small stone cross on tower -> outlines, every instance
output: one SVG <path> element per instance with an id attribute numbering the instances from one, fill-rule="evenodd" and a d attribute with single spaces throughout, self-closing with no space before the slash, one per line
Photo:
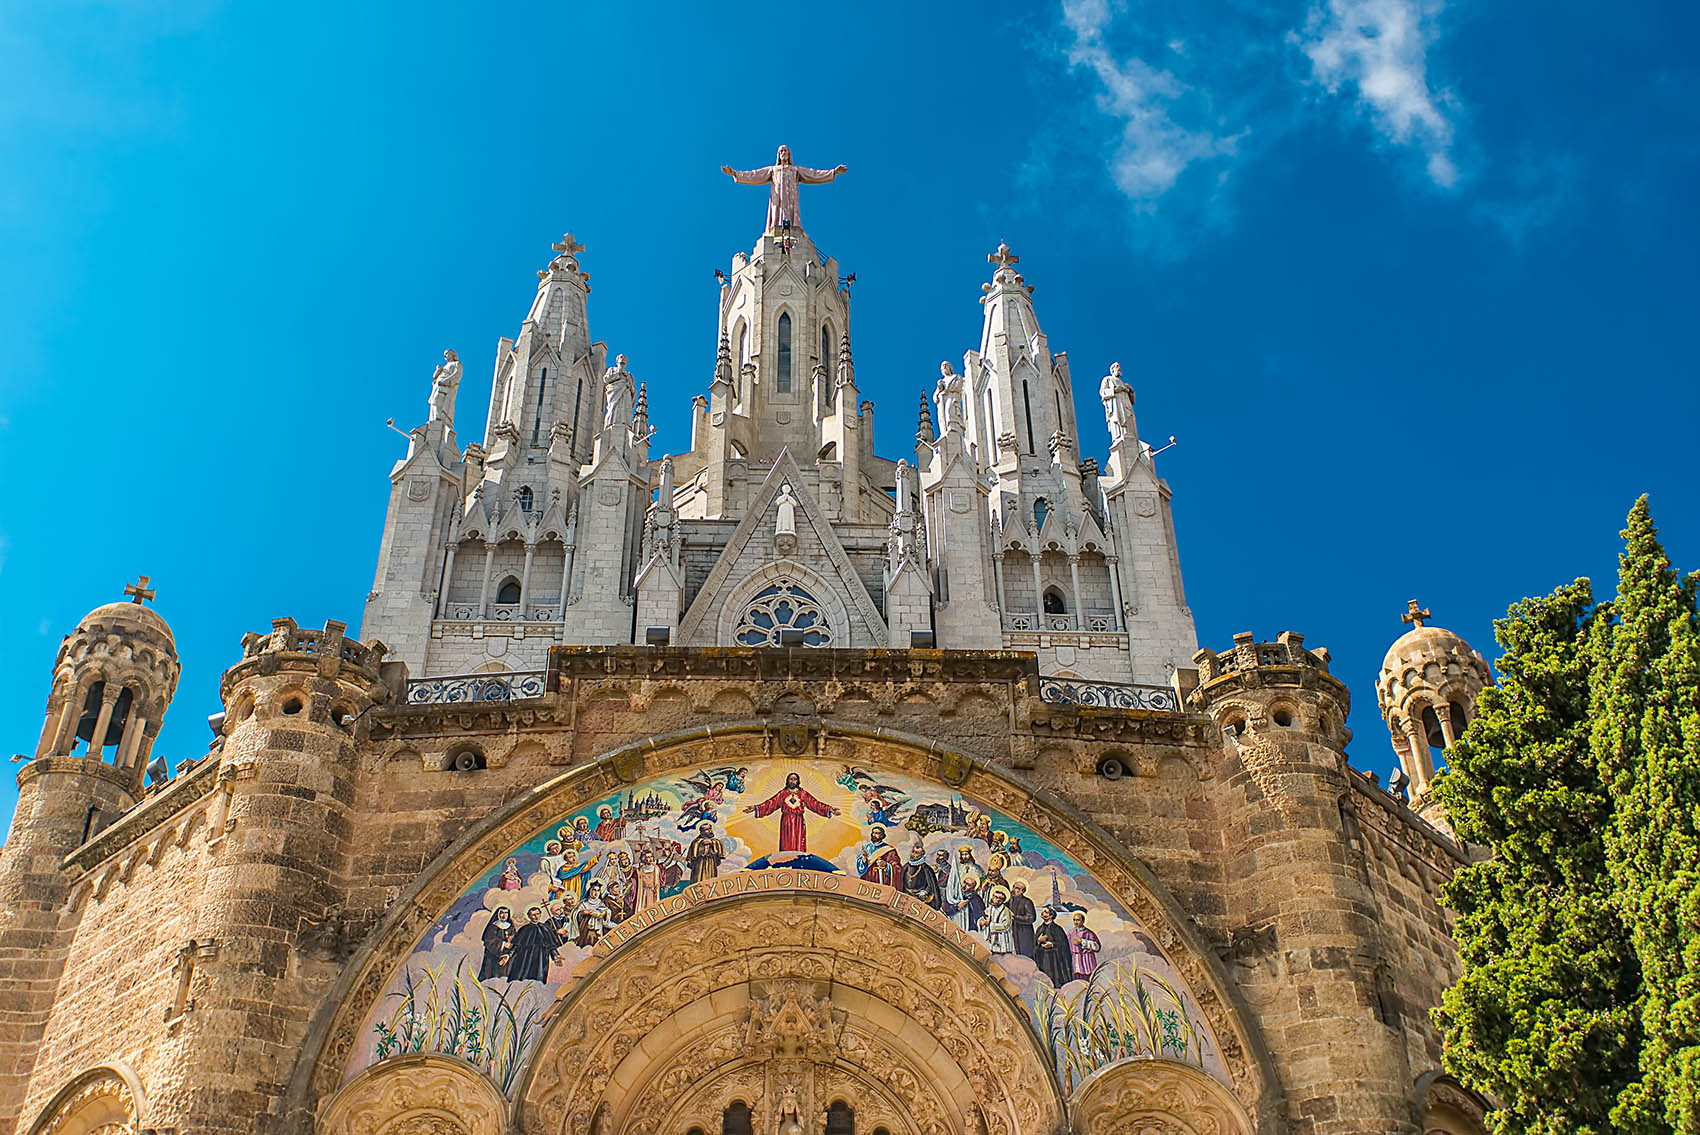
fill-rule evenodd
<path id="1" fill-rule="evenodd" d="M 995 264 L 1000 268 L 1008 268 L 1019 262 L 1019 257 L 1012 254 L 1006 243 L 1001 241 L 996 251 L 987 257 L 989 263 Z"/>
<path id="2" fill-rule="evenodd" d="M 561 241 L 552 244 L 551 248 L 559 253 L 574 258 L 580 252 L 584 251 L 585 246 L 575 241 L 573 235 L 569 232 L 563 235 Z"/>
<path id="3" fill-rule="evenodd" d="M 154 598 L 157 590 L 147 588 L 150 581 L 149 576 L 141 575 L 135 584 L 126 585 L 123 590 L 132 603 L 140 605 Z"/>
<path id="4" fill-rule="evenodd" d="M 1406 613 L 1401 615 L 1401 622 L 1414 624 L 1417 629 L 1423 627 L 1424 621 L 1431 618 L 1431 613 L 1429 609 L 1421 607 L 1417 599 L 1412 599 L 1408 601 Z"/>

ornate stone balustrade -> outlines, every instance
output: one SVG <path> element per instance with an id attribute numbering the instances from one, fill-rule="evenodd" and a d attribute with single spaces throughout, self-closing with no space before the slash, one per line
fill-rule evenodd
<path id="1" fill-rule="evenodd" d="M 541 698 L 545 692 L 545 670 L 529 670 L 495 673 L 437 676 L 408 681 L 407 705 L 420 705 L 504 702 Z"/>
<path id="2" fill-rule="evenodd" d="M 1052 703 L 1098 708 L 1147 710 L 1155 712 L 1182 713 L 1179 695 L 1171 687 L 1100 682 L 1048 677 L 1041 677 L 1038 682 L 1041 700 Z"/>

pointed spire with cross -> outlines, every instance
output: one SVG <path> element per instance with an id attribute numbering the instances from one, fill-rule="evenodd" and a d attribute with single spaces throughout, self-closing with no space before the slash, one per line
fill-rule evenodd
<path id="1" fill-rule="evenodd" d="M 1418 600 L 1410 599 L 1407 605 L 1407 611 L 1401 615 L 1401 622 L 1414 624 L 1415 628 L 1423 628 L 1425 620 L 1431 619 L 1431 613 L 1429 609 L 1420 606 Z"/>
<path id="2" fill-rule="evenodd" d="M 123 590 L 132 603 L 140 605 L 154 598 L 157 590 L 148 588 L 150 579 L 147 575 L 141 575 L 135 584 L 126 585 Z"/>

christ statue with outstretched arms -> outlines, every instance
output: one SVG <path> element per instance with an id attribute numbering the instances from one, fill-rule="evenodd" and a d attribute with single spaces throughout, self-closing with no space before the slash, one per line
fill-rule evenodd
<path id="1" fill-rule="evenodd" d="M 829 170 L 804 167 L 793 164 L 789 147 L 782 144 L 778 149 L 775 165 L 742 171 L 723 164 L 722 171 L 741 184 L 769 184 L 770 192 L 765 232 L 778 236 L 789 220 L 790 230 L 802 232 L 798 206 L 798 184 L 826 184 L 848 170 L 843 164 Z"/>

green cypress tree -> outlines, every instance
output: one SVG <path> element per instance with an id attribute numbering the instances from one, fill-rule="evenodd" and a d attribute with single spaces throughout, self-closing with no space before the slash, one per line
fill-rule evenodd
<path id="1" fill-rule="evenodd" d="M 1626 1088 L 1613 1118 L 1622 1132 L 1700 1132 L 1700 629 L 1697 625 L 1696 590 L 1700 577 L 1679 578 L 1658 539 L 1644 496 L 1628 516 L 1613 623 L 1594 684 L 1592 745 L 1601 776 L 1613 794 L 1616 812 L 1605 838 L 1616 909 L 1629 929 L 1642 974 L 1641 1026 L 1645 1037 L 1639 1060 L 1640 1079 Z"/>
<path id="2" fill-rule="evenodd" d="M 1489 1116 L 1496 1135 L 1609 1135 L 1611 1108 L 1636 1074 L 1640 1046 L 1639 967 L 1610 895 L 1604 834 L 1612 819 L 1612 803 L 1590 750 L 1589 681 L 1600 630 L 1586 579 L 1544 597 L 1522 601 L 1495 623 L 1500 683 L 1483 691 L 1471 726 L 1452 748 L 1435 788 L 1460 839 L 1493 849 L 1493 857 L 1462 868 L 1442 892 L 1453 911 L 1463 973 L 1435 1014 L 1445 1036 L 1445 1066 L 1465 1085 L 1500 1099 L 1505 1106 Z"/>

